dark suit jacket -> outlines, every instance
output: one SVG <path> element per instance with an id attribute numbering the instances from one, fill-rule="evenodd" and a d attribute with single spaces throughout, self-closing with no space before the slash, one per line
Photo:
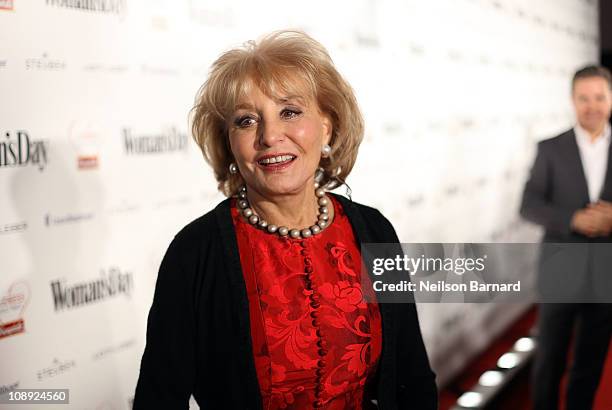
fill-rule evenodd
<path id="1" fill-rule="evenodd" d="M 523 217 L 545 228 L 544 243 L 573 243 L 564 247 L 556 247 L 552 245 L 544 245 L 541 257 L 541 263 L 540 280 L 540 285 L 556 291 L 563 298 L 571 292 L 585 289 L 589 292 L 596 288 L 608 291 L 612 290 L 610 275 L 603 270 L 611 270 L 610 258 L 599 254 L 609 248 L 602 243 L 612 242 L 612 236 L 600 238 L 589 238 L 572 230 L 570 224 L 574 212 L 587 206 L 589 199 L 588 188 L 574 131 L 571 129 L 556 137 L 542 141 L 538 144 L 537 155 L 524 190 L 520 213 Z M 611 143 L 604 185 L 600 199 L 612 202 L 612 145 Z M 588 246 L 595 243 L 601 246 Z"/>
<path id="2" fill-rule="evenodd" d="M 153 302 L 148 319 L 146 347 L 142 358 L 133 409 L 187 409 L 189 397 L 192 393 L 202 409 L 262 409 L 262 402 L 255 368 L 250 335 L 249 306 L 228 199 L 219 204 L 214 210 L 190 223 L 176 235 L 169 247 L 160 267 Z M 375 398 L 381 410 L 407 409 L 432 410 L 437 408 L 437 392 L 434 374 L 430 368 L 420 331 L 415 304 L 381 304 L 380 309 L 382 321 L 382 353 L 374 382 L 364 395 L 365 405 Z M 376 242 L 397 243 L 398 239 L 392 225 L 377 210 L 352 202 L 341 196 L 336 196 L 349 218 L 358 243 Z"/>
<path id="3" fill-rule="evenodd" d="M 574 212 L 587 206 L 590 201 L 587 184 L 574 131 L 569 130 L 558 136 L 538 143 L 537 155 L 528 181 L 525 187 L 521 209 L 521 215 L 527 219 L 545 227 L 545 242 L 585 242 L 602 241 L 602 239 L 592 239 L 571 230 L 570 223 Z M 612 202 L 612 155 L 610 153 L 605 181 L 600 199 Z M 609 150 L 612 154 L 612 143 Z M 606 243 L 611 238 L 605 238 Z"/>

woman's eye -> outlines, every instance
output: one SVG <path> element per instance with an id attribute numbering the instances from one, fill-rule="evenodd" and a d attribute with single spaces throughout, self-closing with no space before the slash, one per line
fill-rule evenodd
<path id="1" fill-rule="evenodd" d="M 256 121 L 255 119 L 249 116 L 243 116 L 245 117 L 240 117 L 235 120 L 235 125 L 240 128 L 246 128 L 254 124 Z"/>
<path id="2" fill-rule="evenodd" d="M 281 111 L 281 117 L 284 119 L 291 119 L 296 117 L 301 114 L 301 111 L 294 109 L 285 109 Z"/>

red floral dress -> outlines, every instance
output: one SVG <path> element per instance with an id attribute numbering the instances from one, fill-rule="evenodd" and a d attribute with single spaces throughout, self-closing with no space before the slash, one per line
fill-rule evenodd
<path id="1" fill-rule="evenodd" d="M 256 370 L 265 409 L 302 409 L 313 408 L 336 409 L 361 409 L 364 387 L 374 373 L 380 356 L 382 339 L 380 314 L 377 303 L 365 303 L 373 300 L 371 284 L 367 275 L 361 276 L 361 259 L 350 223 L 339 202 L 332 198 L 335 213 L 334 222 L 319 234 L 306 239 L 283 238 L 265 232 L 252 226 L 239 215 L 234 201 L 232 205 L 232 216 L 236 230 L 241 262 L 249 300 L 251 331 Z"/>

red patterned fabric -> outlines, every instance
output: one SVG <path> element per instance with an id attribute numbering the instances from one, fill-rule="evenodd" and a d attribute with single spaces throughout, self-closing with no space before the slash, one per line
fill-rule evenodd
<path id="1" fill-rule="evenodd" d="M 306 239 L 281 238 L 253 227 L 240 217 L 233 201 L 232 215 L 236 231 L 242 268 L 246 284 L 250 310 L 251 334 L 257 375 L 265 409 L 302 409 L 311 408 L 340 409 L 361 409 L 364 387 L 374 373 L 380 356 L 382 339 L 380 314 L 376 303 L 365 303 L 373 300 L 372 289 L 367 273 L 362 278 L 360 253 L 349 221 L 338 202 L 332 198 L 335 214 L 334 221 L 321 233 Z"/>

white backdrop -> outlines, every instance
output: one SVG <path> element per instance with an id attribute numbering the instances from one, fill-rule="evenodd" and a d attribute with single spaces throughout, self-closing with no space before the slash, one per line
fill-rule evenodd
<path id="1" fill-rule="evenodd" d="M 279 28 L 301 28 L 322 42 L 356 91 L 368 125 L 357 165 L 349 180 L 355 200 L 378 207 L 393 222 L 403 242 L 527 241 L 536 239 L 537 231 L 520 223 L 517 213 L 523 182 L 534 154 L 534 143 L 573 124 L 568 84 L 576 68 L 598 58 L 598 1 L 560 0 L 311 1 L 302 3 L 186 0 L 0 0 L 0 307 L 0 393 L 17 388 L 70 388 L 72 409 L 130 409 L 144 342 L 146 322 L 159 263 L 171 238 L 184 224 L 204 213 L 223 198 L 190 135 L 186 116 L 214 58 L 226 49 Z M 443 383 L 522 310 L 524 306 L 448 305 L 419 305 L 423 330 L 430 357 Z M 83 298 L 84 287 L 96 288 L 94 300 Z"/>

